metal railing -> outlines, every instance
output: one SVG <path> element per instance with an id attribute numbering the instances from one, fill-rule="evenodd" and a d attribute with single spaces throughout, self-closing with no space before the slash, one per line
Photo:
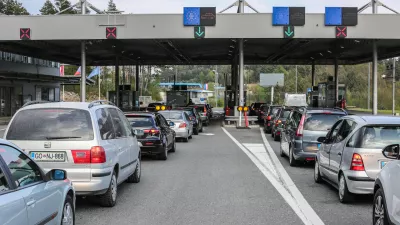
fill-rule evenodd
<path id="1" fill-rule="evenodd" d="M 47 60 L 40 59 L 26 56 L 21 55 L 7 52 L 0 51 L 0 60 L 5 61 L 20 63 L 30 64 L 43 66 L 50 67 L 55 67 L 55 68 L 59 67 L 59 63 Z"/>

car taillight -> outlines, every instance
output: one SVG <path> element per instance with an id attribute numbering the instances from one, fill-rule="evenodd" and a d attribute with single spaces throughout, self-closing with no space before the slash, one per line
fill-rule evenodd
<path id="1" fill-rule="evenodd" d="M 159 130 L 155 129 L 150 129 L 148 130 L 144 130 L 144 133 L 150 134 L 152 136 L 158 135 L 159 134 Z"/>
<path id="2" fill-rule="evenodd" d="M 296 136 L 298 137 L 302 137 L 303 135 L 304 123 L 305 119 L 305 115 L 303 115 L 300 121 L 298 128 L 296 132 Z"/>
<path id="3" fill-rule="evenodd" d="M 275 125 L 278 126 L 282 121 L 281 120 L 277 120 Z"/>
<path id="4" fill-rule="evenodd" d="M 179 126 L 179 128 L 184 128 L 188 125 L 185 123 L 181 123 Z"/>
<path id="5" fill-rule="evenodd" d="M 73 158 L 75 164 L 81 164 L 98 163 L 102 163 L 106 162 L 106 156 L 104 148 L 100 146 L 95 146 L 88 150 L 71 150 L 71 151 Z"/>
<path id="6" fill-rule="evenodd" d="M 267 116 L 267 119 L 268 121 L 271 120 L 271 116 Z"/>
<path id="7" fill-rule="evenodd" d="M 204 107 L 204 113 L 208 112 L 207 111 L 206 107 Z"/>
<path id="8" fill-rule="evenodd" d="M 360 155 L 356 153 L 354 153 L 352 159 L 350 170 L 359 171 L 364 171 L 365 169 L 361 155 Z"/>
<path id="9" fill-rule="evenodd" d="M 323 112 L 323 114 L 333 114 L 331 112 L 325 111 L 327 112 Z"/>
<path id="10" fill-rule="evenodd" d="M 91 163 L 102 163 L 106 162 L 106 156 L 104 148 L 100 146 L 95 146 L 90 149 L 91 154 Z"/>

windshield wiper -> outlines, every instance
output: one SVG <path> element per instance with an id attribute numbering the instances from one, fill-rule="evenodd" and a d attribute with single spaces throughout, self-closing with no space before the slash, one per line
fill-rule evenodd
<path id="1" fill-rule="evenodd" d="M 51 140 L 64 139 L 71 139 L 76 138 L 80 138 L 82 137 L 72 136 L 62 136 L 58 137 L 46 137 L 47 140 Z"/>

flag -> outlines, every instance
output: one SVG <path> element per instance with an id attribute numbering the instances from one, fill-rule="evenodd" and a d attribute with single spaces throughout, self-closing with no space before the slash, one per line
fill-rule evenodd
<path id="1" fill-rule="evenodd" d="M 100 67 L 98 66 L 94 68 L 87 78 L 89 79 L 95 76 L 100 74 Z"/>
<path id="2" fill-rule="evenodd" d="M 204 90 L 208 90 L 208 83 L 206 84 L 204 84 Z"/>
<path id="3" fill-rule="evenodd" d="M 64 72 L 64 65 L 61 65 L 59 69 L 60 69 L 60 76 L 64 76 L 65 75 Z"/>
<path id="4" fill-rule="evenodd" d="M 80 66 L 74 75 L 77 76 L 81 75 L 81 68 Z"/>

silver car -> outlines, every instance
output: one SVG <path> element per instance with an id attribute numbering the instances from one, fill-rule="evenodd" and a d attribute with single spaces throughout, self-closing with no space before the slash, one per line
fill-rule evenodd
<path id="1" fill-rule="evenodd" d="M 8 140 L 19 146 L 47 172 L 52 169 L 59 168 L 66 170 L 69 178 L 73 183 L 77 195 L 97 195 L 102 206 L 112 207 L 116 204 L 117 196 L 117 185 L 127 180 L 130 184 L 140 182 L 141 170 L 141 154 L 135 132 L 122 112 L 116 107 L 101 101 L 96 101 L 92 103 L 76 102 L 46 103 L 32 104 L 19 109 L 10 122 L 4 136 Z"/>
<path id="2" fill-rule="evenodd" d="M 320 137 L 318 140 L 321 144 L 317 153 L 314 174 L 314 180 L 318 183 L 323 179 L 337 187 L 340 202 L 347 202 L 351 200 L 353 194 L 372 194 L 374 190 L 374 182 L 377 175 L 385 164 L 391 160 L 382 155 L 382 149 L 388 145 L 400 143 L 400 118 L 396 117 L 382 116 L 345 116 L 335 123 L 326 137 Z"/>
<path id="3" fill-rule="evenodd" d="M 67 171 L 56 169 L 51 170 L 46 173 L 25 153 L 15 145 L 7 141 L 0 139 L 0 224 L 16 225 L 53 224 L 71 225 L 75 224 L 75 193 L 71 181 L 67 179 Z"/>
<path id="4" fill-rule="evenodd" d="M 160 114 L 164 116 L 164 118 L 169 122 L 173 122 L 171 123 L 170 124 L 171 128 L 175 131 L 176 135 L 176 138 L 183 139 L 185 143 L 189 141 L 188 140 L 192 138 L 193 132 L 193 122 L 191 121 L 189 116 L 185 111 L 181 110 L 169 110 L 167 111 L 159 111 Z"/>
<path id="5" fill-rule="evenodd" d="M 400 195 L 400 171 L 399 148 L 399 144 L 387 146 L 382 152 L 384 156 L 395 161 L 387 163 L 378 175 L 375 182 L 374 189 L 374 197 L 372 215 L 373 213 L 373 224 L 377 225 L 400 224 L 400 216 L 398 212 L 400 211 L 400 203 L 399 199 Z"/>

